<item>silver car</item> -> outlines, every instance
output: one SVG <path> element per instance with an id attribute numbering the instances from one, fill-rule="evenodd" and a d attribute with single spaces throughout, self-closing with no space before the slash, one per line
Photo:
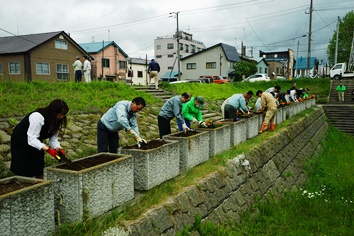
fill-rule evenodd
<path id="1" fill-rule="evenodd" d="M 270 79 L 267 74 L 264 74 L 259 73 L 252 75 L 241 81 L 242 82 L 250 82 L 265 81 L 270 81 Z"/>

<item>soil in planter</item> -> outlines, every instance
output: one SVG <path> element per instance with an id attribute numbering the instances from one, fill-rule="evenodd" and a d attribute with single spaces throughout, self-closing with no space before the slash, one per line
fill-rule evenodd
<path id="1" fill-rule="evenodd" d="M 7 183 L 0 183 L 0 195 L 6 194 L 23 188 L 31 186 L 36 184 L 37 183 L 33 183 L 21 182 L 17 180 L 13 180 Z"/>
<path id="2" fill-rule="evenodd" d="M 181 132 L 173 135 L 171 136 L 178 137 L 187 137 L 195 135 L 199 133 L 199 132 L 194 130 L 190 130 L 186 132 L 187 133 Z"/>
<path id="3" fill-rule="evenodd" d="M 96 156 L 73 162 L 64 164 L 56 167 L 59 169 L 64 169 L 78 171 L 95 166 L 101 164 L 114 160 L 118 158 L 117 156 L 107 155 L 103 155 Z"/>
<path id="4" fill-rule="evenodd" d="M 164 144 L 169 143 L 164 140 L 150 140 L 152 141 L 148 141 L 147 144 L 143 143 L 141 143 L 141 147 L 139 148 L 137 144 L 129 146 L 124 147 L 121 149 L 136 149 L 147 150 L 157 148 L 164 145 Z"/>

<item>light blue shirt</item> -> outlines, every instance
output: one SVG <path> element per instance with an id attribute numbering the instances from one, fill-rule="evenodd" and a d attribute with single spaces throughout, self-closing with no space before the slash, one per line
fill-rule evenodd
<path id="1" fill-rule="evenodd" d="M 245 113 L 246 111 L 247 113 L 248 109 L 246 105 L 246 101 L 242 94 L 235 94 L 231 96 L 226 104 L 232 105 L 236 110 L 238 109 L 242 109 Z"/>
<path id="2" fill-rule="evenodd" d="M 138 136 L 140 136 L 138 129 L 138 126 L 136 118 L 136 114 L 131 111 L 131 101 L 127 101 L 123 100 L 125 101 L 120 101 L 118 102 L 104 114 L 101 118 L 101 122 L 106 126 L 109 131 L 114 132 L 118 132 L 119 130 L 126 129 L 126 131 L 133 129 Z"/>
<path id="3" fill-rule="evenodd" d="M 176 117 L 178 121 L 182 124 L 186 123 L 185 122 L 182 111 L 182 99 L 180 95 L 176 95 L 168 100 L 162 107 L 160 111 L 159 116 L 161 116 L 169 120 L 174 119 L 172 118 Z"/>

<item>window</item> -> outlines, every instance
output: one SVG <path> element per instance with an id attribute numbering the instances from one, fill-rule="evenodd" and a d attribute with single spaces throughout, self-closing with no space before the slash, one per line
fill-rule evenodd
<path id="1" fill-rule="evenodd" d="M 185 44 L 186 50 L 185 48 L 185 52 L 189 52 L 189 45 Z"/>
<path id="2" fill-rule="evenodd" d="M 259 67 L 258 70 L 259 73 L 262 73 L 262 67 Z"/>
<path id="3" fill-rule="evenodd" d="M 264 68 L 264 73 L 267 74 L 268 74 L 268 68 Z"/>
<path id="4" fill-rule="evenodd" d="M 173 49 L 174 48 L 174 44 L 172 43 L 168 43 L 167 45 L 167 49 Z"/>
<path id="5" fill-rule="evenodd" d="M 181 42 L 179 45 L 179 49 L 183 51 L 184 47 L 183 49 L 183 44 Z"/>
<path id="6" fill-rule="evenodd" d="M 156 55 L 156 58 L 162 58 L 162 55 Z"/>
<path id="7" fill-rule="evenodd" d="M 161 50 L 161 45 L 156 45 L 156 50 Z"/>
<path id="8" fill-rule="evenodd" d="M 0 75 L 3 74 L 3 67 L 1 63 L 0 64 Z"/>
<path id="9" fill-rule="evenodd" d="M 68 46 L 67 48 L 67 42 L 63 40 L 55 40 L 55 48 L 59 49 L 63 49 L 67 50 Z"/>
<path id="10" fill-rule="evenodd" d="M 276 68 L 276 73 L 279 74 L 279 68 Z"/>
<path id="11" fill-rule="evenodd" d="M 50 73 L 50 68 L 48 63 L 36 63 L 36 74 L 43 75 L 49 75 Z"/>
<path id="12" fill-rule="evenodd" d="M 216 62 L 207 62 L 206 65 L 206 69 L 215 69 L 216 67 Z"/>
<path id="13" fill-rule="evenodd" d="M 69 78 L 68 65 L 61 64 L 57 64 L 56 67 L 57 79 L 60 80 L 69 80 Z"/>
<path id="14" fill-rule="evenodd" d="M 187 70 L 196 69 L 196 63 L 187 63 Z"/>
<path id="15" fill-rule="evenodd" d="M 119 69 L 126 69 L 126 61 L 119 61 Z"/>
<path id="16" fill-rule="evenodd" d="M 138 78 L 143 78 L 143 71 L 138 71 L 138 75 L 137 73 Z"/>
<path id="17" fill-rule="evenodd" d="M 105 68 L 110 68 L 110 59 L 104 58 L 102 58 L 102 67 Z"/>
<path id="18" fill-rule="evenodd" d="M 9 74 L 18 74 L 22 73 L 20 71 L 20 63 L 18 62 L 10 62 L 9 65 Z"/>
<path id="19" fill-rule="evenodd" d="M 195 45 L 191 45 L 191 52 L 194 53 L 196 52 L 196 46 Z"/>
<path id="20" fill-rule="evenodd" d="M 168 54 L 168 58 L 173 58 L 175 56 L 172 54 Z"/>
<path id="21" fill-rule="evenodd" d="M 167 70 L 168 69 L 169 70 L 173 70 L 174 67 L 172 66 L 168 66 Z"/>

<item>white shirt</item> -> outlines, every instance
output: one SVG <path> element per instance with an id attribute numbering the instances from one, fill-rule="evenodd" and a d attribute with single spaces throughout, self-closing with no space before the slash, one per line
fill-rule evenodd
<path id="1" fill-rule="evenodd" d="M 72 66 L 74 67 L 74 71 L 81 70 L 82 70 L 82 64 L 80 60 L 76 60 L 73 64 Z"/>
<path id="2" fill-rule="evenodd" d="M 33 112 L 29 117 L 29 127 L 27 133 L 27 140 L 29 145 L 40 150 L 46 145 L 43 143 L 38 139 L 40 135 L 40 132 L 44 124 L 44 117 L 38 112 Z M 49 146 L 55 149 L 57 148 L 61 148 L 58 139 L 58 135 L 59 131 L 49 138 Z"/>
<path id="3" fill-rule="evenodd" d="M 84 72 L 92 70 L 91 69 L 91 63 L 87 60 L 85 60 L 84 63 L 83 70 Z"/>

